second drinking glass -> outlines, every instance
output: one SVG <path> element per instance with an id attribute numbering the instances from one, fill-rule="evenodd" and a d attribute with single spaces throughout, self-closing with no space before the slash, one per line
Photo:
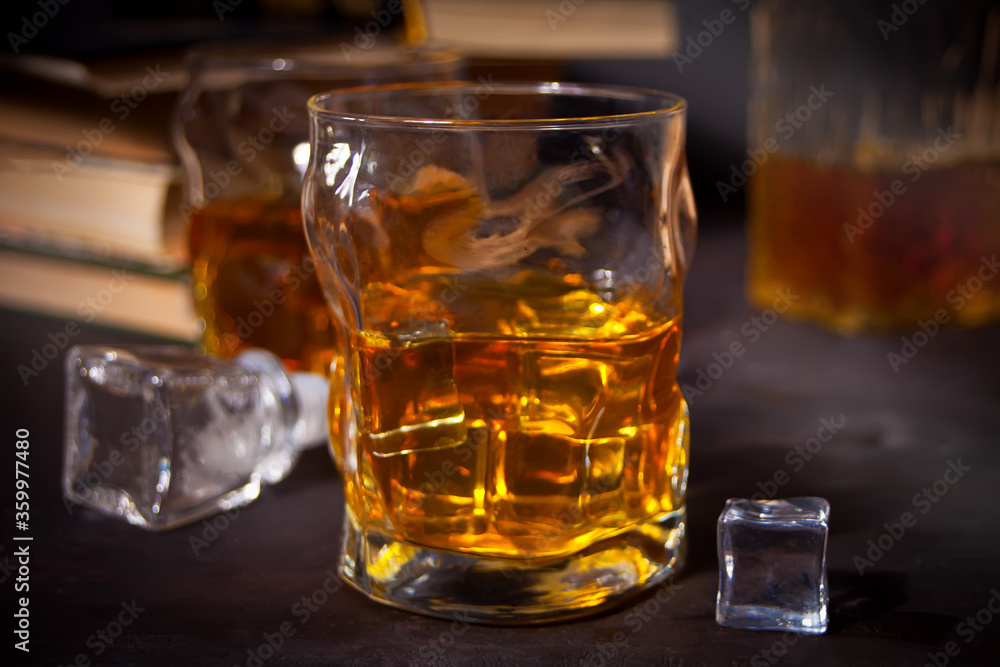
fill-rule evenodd
<path id="1" fill-rule="evenodd" d="M 192 54 L 190 82 L 181 99 L 173 133 L 186 175 L 186 211 L 190 221 L 190 249 L 197 310 L 205 325 L 203 340 L 208 354 L 228 358 L 247 348 L 262 347 L 277 353 L 289 369 L 328 373 L 337 341 L 304 237 L 300 207 L 301 181 L 309 156 L 307 99 L 313 94 L 328 89 L 379 82 L 447 80 L 462 76 L 465 61 L 454 50 L 413 50 L 388 42 L 363 50 L 342 50 L 338 44 L 204 49 Z"/>

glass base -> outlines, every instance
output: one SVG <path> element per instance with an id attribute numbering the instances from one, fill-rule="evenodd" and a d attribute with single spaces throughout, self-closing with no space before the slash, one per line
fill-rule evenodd
<path id="1" fill-rule="evenodd" d="M 760 605 L 736 605 L 720 602 L 717 606 L 716 620 L 718 624 L 739 629 L 787 631 L 809 634 L 823 634 L 827 628 L 827 610 L 825 605 L 817 605 L 814 609 L 798 610 Z"/>
<path id="2" fill-rule="evenodd" d="M 421 614 L 480 623 L 513 624 L 562 619 L 592 613 L 610 606 L 680 571 L 686 554 L 685 511 L 683 507 L 601 541 L 577 553 L 564 557 L 532 560 L 475 556 L 420 546 L 374 532 L 365 533 L 349 514 L 340 571 L 345 581 L 377 601 Z"/>
<path id="3" fill-rule="evenodd" d="M 753 268 L 749 271 L 747 297 L 750 304 L 761 310 L 773 310 L 781 313 L 783 318 L 793 321 L 814 323 L 845 336 L 885 332 L 913 333 L 922 329 L 932 337 L 941 325 L 954 321 L 958 325 L 968 327 L 982 326 L 1000 319 L 1000 292 L 991 293 L 985 289 L 973 299 L 962 298 L 957 289 L 952 291 L 953 300 L 948 301 L 944 294 L 932 295 L 929 287 L 915 286 L 911 293 L 878 299 L 872 295 L 875 287 L 868 283 L 849 283 L 845 277 L 842 284 L 827 285 L 812 286 L 794 277 L 768 273 L 767 268 Z M 794 296 L 792 302 L 781 296 L 789 294 Z M 975 277 L 975 267 L 971 267 L 968 275 Z"/>

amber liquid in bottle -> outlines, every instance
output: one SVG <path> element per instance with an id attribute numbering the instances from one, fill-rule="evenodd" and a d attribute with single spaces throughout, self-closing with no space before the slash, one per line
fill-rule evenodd
<path id="1" fill-rule="evenodd" d="M 210 354 L 230 358 L 246 348 L 259 347 L 271 350 L 284 360 L 288 369 L 327 373 L 334 353 L 335 329 L 318 282 L 303 230 L 301 212 L 298 207 L 280 205 L 253 198 L 211 202 L 193 215 L 190 230 L 190 243 L 197 310 L 205 322 L 204 345 Z"/>
<path id="2" fill-rule="evenodd" d="M 975 326 L 1000 316 L 1000 280 L 982 280 L 979 272 L 1000 249 L 1000 163 L 974 162 L 925 168 L 912 161 L 906 169 L 866 172 L 838 167 L 822 167 L 806 161 L 772 156 L 753 177 L 750 193 L 750 297 L 760 308 L 771 307 L 779 291 L 789 289 L 796 298 L 791 302 L 789 314 L 814 320 L 845 332 L 875 329 L 915 329 L 921 319 L 934 318 L 939 309 L 956 322 Z"/>

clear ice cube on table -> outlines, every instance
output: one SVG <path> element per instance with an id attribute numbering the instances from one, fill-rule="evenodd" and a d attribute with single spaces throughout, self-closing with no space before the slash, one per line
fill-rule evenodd
<path id="1" fill-rule="evenodd" d="M 816 634 L 823 633 L 827 628 L 827 607 L 828 599 L 825 557 L 828 531 L 829 503 L 818 496 L 769 500 L 729 499 L 718 521 L 718 551 L 720 574 L 716 619 L 720 625 L 744 629 L 777 630 Z"/>
<path id="2" fill-rule="evenodd" d="M 257 498 L 262 485 L 277 483 L 289 473 L 303 447 L 326 440 L 326 405 L 328 385 L 325 377 L 306 373 L 286 373 L 280 359 L 265 350 L 248 350 L 233 360 L 220 360 L 179 347 L 161 346 L 112 347 L 76 345 L 67 356 L 66 432 L 63 490 L 68 499 L 153 531 L 171 529 L 247 503 Z"/>

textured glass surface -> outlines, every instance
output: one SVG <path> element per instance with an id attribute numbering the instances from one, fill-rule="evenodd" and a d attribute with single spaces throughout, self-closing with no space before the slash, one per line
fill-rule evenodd
<path id="1" fill-rule="evenodd" d="M 682 283 L 692 254 L 696 218 L 684 154 L 685 101 L 668 94 L 632 89 L 564 84 L 499 84 L 482 77 L 478 82 L 375 87 L 313 97 L 312 156 L 304 186 L 304 217 L 318 272 L 349 349 L 332 385 L 330 410 L 333 452 L 345 479 L 348 527 L 341 571 L 349 582 L 377 600 L 445 617 L 460 612 L 484 622 L 521 622 L 593 611 L 665 578 L 683 563 L 689 415 L 675 379 L 681 340 Z"/>
<path id="2" fill-rule="evenodd" d="M 274 483 L 286 475 L 298 457 L 294 442 L 306 431 L 290 382 L 278 357 L 260 350 L 248 351 L 233 361 L 222 361 L 172 347 L 139 347 L 124 349 L 77 345 L 67 357 L 67 423 L 63 492 L 71 499 L 149 530 L 169 529 L 256 499 L 262 483 Z"/>
<path id="3" fill-rule="evenodd" d="M 812 497 L 755 501 L 746 499 L 729 499 L 718 521 L 718 542 L 720 581 L 717 605 L 717 622 L 722 625 L 747 629 L 784 630 L 815 634 L 825 632 L 827 625 L 827 583 L 825 557 L 828 528 L 829 504 L 825 499 Z"/>

